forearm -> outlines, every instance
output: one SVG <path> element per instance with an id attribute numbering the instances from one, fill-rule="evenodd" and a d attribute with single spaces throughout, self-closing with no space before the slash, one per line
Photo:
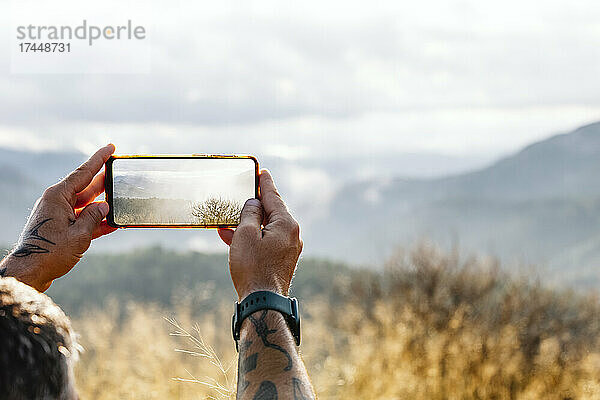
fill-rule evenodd
<path id="1" fill-rule="evenodd" d="M 297 350 L 294 339 L 283 317 L 279 312 L 266 310 L 256 312 L 243 322 L 240 334 L 239 353 L 237 399 L 263 400 L 280 399 L 307 400 L 316 398 L 314 391 L 303 362 Z"/>

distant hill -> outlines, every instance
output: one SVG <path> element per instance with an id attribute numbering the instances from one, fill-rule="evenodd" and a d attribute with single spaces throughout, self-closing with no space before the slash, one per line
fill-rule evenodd
<path id="1" fill-rule="evenodd" d="M 310 245 L 317 247 L 319 252 L 331 252 L 365 263 L 376 262 L 396 244 L 406 244 L 424 237 L 449 246 L 456 245 L 464 249 L 496 255 L 508 261 L 541 264 L 548 268 L 561 271 L 573 280 L 581 279 L 580 272 L 597 270 L 600 277 L 600 140 L 600 122 L 531 145 L 514 155 L 503 159 L 486 168 L 477 171 L 444 178 L 417 180 L 398 179 L 360 182 L 343 187 L 332 202 L 329 217 L 312 229 Z"/>
<path id="2" fill-rule="evenodd" d="M 304 160 L 261 159 L 262 165 L 272 169 L 279 178 L 278 184 L 291 208 L 302 223 L 305 253 L 363 265 L 378 265 L 398 245 L 409 245 L 424 238 L 448 247 L 456 246 L 468 252 L 500 256 L 506 265 L 512 262 L 540 265 L 544 274 L 561 280 L 591 285 L 600 284 L 600 132 L 600 122 L 528 146 L 519 152 L 475 171 L 434 178 L 409 179 L 401 156 L 378 161 L 377 170 L 388 170 L 382 179 L 361 179 L 364 159 L 339 161 L 334 158 L 309 165 Z M 74 168 L 86 157 L 80 153 L 32 153 L 0 149 L 0 217 L 4 221 L 0 237 L 0 244 L 9 244 L 15 241 L 30 208 L 43 189 Z M 213 232 L 178 230 L 165 231 L 131 230 L 102 239 L 93 247 L 94 251 L 119 251 L 156 244 L 179 250 L 226 251 Z M 435 169 L 446 163 L 453 166 L 455 172 L 459 166 L 454 161 L 441 159 Z M 324 192 L 331 192 L 333 199 L 323 199 Z M 436 158 L 430 155 L 420 159 L 434 162 Z M 300 171 L 307 171 L 308 175 L 300 175 Z"/>
<path id="3" fill-rule="evenodd" d="M 186 299 L 193 300 L 194 307 L 199 311 L 213 309 L 224 300 L 234 302 L 235 292 L 230 278 L 226 254 L 205 254 L 194 252 L 178 252 L 158 247 L 152 247 L 116 254 L 86 254 L 82 260 L 69 274 L 67 279 L 57 279 L 47 293 L 69 314 L 77 313 L 87 308 L 100 307 L 108 297 L 117 298 L 123 307 L 128 300 L 153 302 L 168 306 Z M 327 296 L 333 303 L 336 299 L 332 282 L 336 276 L 342 275 L 348 278 L 361 271 L 352 272 L 346 265 L 312 258 L 303 258 L 300 262 L 291 293 L 303 300 L 312 298 L 316 295 Z"/>
<path id="4" fill-rule="evenodd" d="M 82 153 L 70 151 L 68 152 L 39 152 L 21 151 L 9 149 L 0 149 L 0 171 L 9 170 L 21 177 L 27 177 L 27 184 L 36 184 L 46 186 L 53 184 L 58 179 L 64 176 L 76 167 L 88 157 Z M 0 176 L 5 176 L 1 171 Z"/>

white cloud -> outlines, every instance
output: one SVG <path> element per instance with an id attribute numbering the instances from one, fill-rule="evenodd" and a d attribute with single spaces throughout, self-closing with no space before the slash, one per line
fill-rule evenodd
<path id="1" fill-rule="evenodd" d="M 152 56 L 152 73 L 136 75 L 0 75 L 0 145 L 92 148 L 112 139 L 126 152 L 188 152 L 193 151 L 248 152 L 270 155 L 279 148 L 289 157 L 422 151 L 451 154 L 502 153 L 532 141 L 600 118 L 600 58 L 596 47 L 600 39 L 600 3 L 589 0 L 575 2 L 555 1 L 512 0 L 501 2 L 468 0 L 456 1 L 429 0 L 417 2 L 311 1 L 284 3 L 275 1 L 223 2 L 210 3 L 191 1 L 160 2 L 156 0 L 133 3 L 126 17 L 147 23 Z M 78 23 L 84 16 L 63 0 L 65 13 L 60 18 Z M 9 19 L 0 5 L 1 25 Z M 2 70 L 9 71 L 6 56 L 0 63 Z M 0 40 L 0 49 L 8 55 L 7 43 Z"/>
<path id="2" fill-rule="evenodd" d="M 115 143 L 119 153 L 251 153 L 263 157 L 279 157 L 290 161 L 346 157 L 388 155 L 396 153 L 437 153 L 457 156 L 473 154 L 497 155 L 514 151 L 524 145 L 553 134 L 566 132 L 580 124 L 596 121 L 600 115 L 600 106 L 588 107 L 549 106 L 545 107 L 487 108 L 455 108 L 398 112 L 372 112 L 344 118 L 331 118 L 320 116 L 309 116 L 257 122 L 213 126 L 186 124 L 99 122 L 76 121 L 53 124 L 42 127 L 0 125 L 0 146 L 37 149 L 50 148 L 76 148 L 88 153 L 109 142 Z"/>

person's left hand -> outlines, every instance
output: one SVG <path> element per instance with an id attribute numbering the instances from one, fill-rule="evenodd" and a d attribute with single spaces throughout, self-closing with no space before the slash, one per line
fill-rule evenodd
<path id="1" fill-rule="evenodd" d="M 90 159 L 61 181 L 47 189 L 35 205 L 17 245 L 0 264 L 0 274 L 14 277 L 40 291 L 45 291 L 51 284 L 53 280 L 67 274 L 82 257 L 84 252 L 89 248 L 91 240 L 114 231 L 104 219 L 110 209 L 106 202 L 93 202 L 104 190 L 104 172 L 98 174 L 115 149 L 114 145 L 110 144 L 96 152 Z"/>

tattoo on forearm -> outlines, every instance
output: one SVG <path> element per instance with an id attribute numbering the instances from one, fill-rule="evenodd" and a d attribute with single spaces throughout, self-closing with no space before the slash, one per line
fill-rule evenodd
<path id="1" fill-rule="evenodd" d="M 294 400 L 311 400 L 315 399 L 311 395 L 309 390 L 306 390 L 306 386 L 304 384 L 300 379 L 296 378 L 292 378 Z"/>
<path id="2" fill-rule="evenodd" d="M 253 342 L 247 340 L 240 343 L 240 355 L 238 373 L 238 399 L 249 388 L 250 382 L 246 379 L 247 374 L 257 369 L 259 356 L 264 357 L 259 351 L 246 356 L 246 354 Z M 260 338 L 264 346 L 279 351 L 287 358 L 288 362 L 282 371 L 291 371 L 293 367 L 293 362 L 292 358 L 287 350 L 281 346 L 271 342 L 268 336 L 277 332 L 277 329 L 269 329 L 266 319 L 269 310 L 263 310 L 259 316 L 252 315 L 248 317 L 252 324 L 258 337 Z M 277 388 L 274 382 L 266 380 L 261 382 L 258 389 L 252 398 L 254 400 L 278 400 L 278 395 Z M 308 385 L 300 379 L 292 377 L 293 400 L 315 400 L 311 390 Z"/>
<path id="3" fill-rule="evenodd" d="M 12 254 L 16 257 L 25 257 L 34 254 L 48 253 L 51 251 L 47 248 L 36 244 L 30 243 L 31 240 L 36 240 L 52 245 L 56 244 L 40 234 L 39 230 L 43 225 L 52 220 L 52 218 L 47 218 L 38 223 L 30 229 L 24 233 L 19 245 L 17 247 Z"/>
<path id="4" fill-rule="evenodd" d="M 274 383 L 270 381 L 263 381 L 260 386 L 253 398 L 253 400 L 277 400 L 278 396 L 276 387 Z"/>
<path id="5" fill-rule="evenodd" d="M 251 383 L 245 378 L 246 374 L 256 369 L 257 365 L 257 361 L 258 353 L 255 353 L 249 356 L 242 360 L 241 359 L 241 352 L 240 355 L 240 364 L 238 374 L 238 396 L 244 392 Z"/>
<path id="6" fill-rule="evenodd" d="M 288 364 L 284 369 L 284 371 L 290 371 L 293 366 L 292 358 L 286 349 L 276 344 L 272 343 L 268 340 L 268 335 L 275 333 L 277 329 L 270 330 L 267 325 L 265 320 L 268 310 L 264 310 L 261 315 L 259 319 L 254 318 L 252 315 L 248 317 L 254 326 L 256 332 L 263 342 L 264 346 L 277 350 L 284 354 L 288 360 Z"/>

